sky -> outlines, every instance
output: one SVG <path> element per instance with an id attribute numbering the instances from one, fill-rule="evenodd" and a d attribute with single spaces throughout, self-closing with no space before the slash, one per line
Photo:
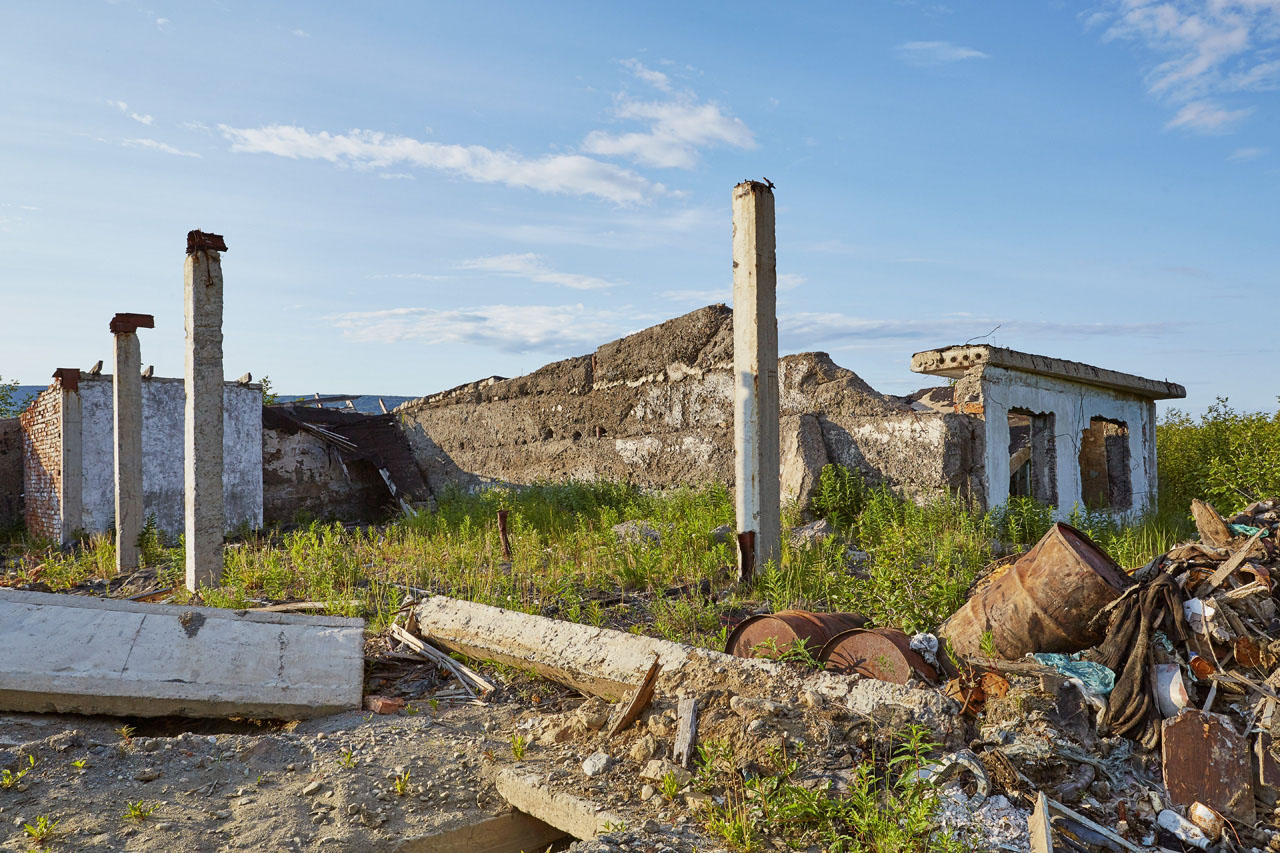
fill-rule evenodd
<path id="1" fill-rule="evenodd" d="M 767 178 L 775 184 L 781 351 L 825 351 L 884 393 L 901 394 L 934 382 L 908 371 L 911 353 L 974 339 L 1185 384 L 1189 396 L 1175 406 L 1196 413 L 1224 395 L 1239 409 L 1275 411 L 1280 217 L 1280 0 L 1106 0 L 1102 2 L 874 0 L 837 3 L 275 3 L 86 1 L 8 4 L 0 12 L 0 292 L 3 296 L 0 378 L 44 385 L 56 367 L 112 363 L 108 320 L 118 311 L 153 313 L 157 327 L 140 332 L 143 360 L 167 377 L 183 375 L 183 257 L 188 229 L 225 234 L 225 375 L 252 374 L 285 391 L 423 395 L 490 375 L 515 376 L 731 295 L 730 198 L 736 182 Z"/>

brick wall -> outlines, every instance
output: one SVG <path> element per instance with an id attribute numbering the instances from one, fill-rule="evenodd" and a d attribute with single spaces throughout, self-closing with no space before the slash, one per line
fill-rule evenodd
<path id="1" fill-rule="evenodd" d="M 57 381 L 49 388 L 39 394 L 35 400 L 20 416 L 23 443 L 25 508 L 24 513 L 27 530 L 31 535 L 60 541 L 62 533 L 60 496 L 62 480 L 62 387 Z"/>

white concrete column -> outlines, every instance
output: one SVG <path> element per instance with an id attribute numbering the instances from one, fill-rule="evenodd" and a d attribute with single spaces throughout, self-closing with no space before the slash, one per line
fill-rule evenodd
<path id="1" fill-rule="evenodd" d="M 62 368 L 54 372 L 62 389 L 60 434 L 61 480 L 60 509 L 61 527 L 60 535 L 61 545 L 71 544 L 77 532 L 83 529 L 83 487 L 82 410 L 78 384 L 80 372 L 78 368 Z"/>
<path id="2" fill-rule="evenodd" d="M 138 328 L 155 328 L 152 315 L 119 313 L 112 320 L 109 328 L 115 338 L 113 382 L 116 555 L 116 571 L 133 570 L 139 567 L 138 539 L 144 525 L 142 446 L 141 360 L 139 342 L 136 332 Z"/>
<path id="3" fill-rule="evenodd" d="M 749 180 L 734 187 L 732 196 L 733 230 L 732 234 L 734 334 L 735 509 L 738 528 L 740 579 L 747 581 L 768 562 L 780 559 L 780 532 L 778 343 L 776 313 L 776 269 L 774 197 L 770 186 Z"/>
<path id="4" fill-rule="evenodd" d="M 193 230 L 188 236 L 184 281 L 186 349 L 185 370 L 185 519 L 186 587 L 192 591 L 221 584 L 225 524 L 223 489 L 223 409 L 224 387 L 222 338 L 223 284 L 219 251 L 227 250 L 222 236 Z"/>

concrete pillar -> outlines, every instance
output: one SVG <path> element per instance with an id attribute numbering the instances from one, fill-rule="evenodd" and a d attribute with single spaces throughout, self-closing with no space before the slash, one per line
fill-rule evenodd
<path id="1" fill-rule="evenodd" d="M 78 368 L 59 368 L 53 375 L 58 378 L 62 393 L 60 435 L 61 482 L 60 509 L 61 526 L 60 533 L 61 545 L 71 544 L 77 532 L 83 529 L 83 484 L 82 411 L 78 385 L 80 372 Z"/>
<path id="2" fill-rule="evenodd" d="M 734 353 L 735 505 L 738 529 L 740 578 L 746 582 L 769 561 L 780 558 L 779 411 L 774 197 L 770 186 L 749 180 L 734 187 L 732 197 L 733 225 L 732 247 L 733 265 Z"/>
<path id="3" fill-rule="evenodd" d="M 142 450 L 141 362 L 139 341 L 136 332 L 138 328 L 154 328 L 154 317 L 144 314 L 118 313 L 112 320 L 109 327 L 115 338 L 113 384 L 115 486 L 116 571 L 133 570 L 139 567 L 138 539 L 144 524 Z"/>
<path id="4" fill-rule="evenodd" d="M 185 368 L 185 513 L 186 587 L 192 591 L 220 584 L 223 564 L 223 543 L 225 527 L 223 489 L 223 415 L 224 386 L 222 339 L 223 285 L 219 251 L 227 251 L 222 236 L 193 230 L 188 235 L 184 280 L 186 349 Z"/>

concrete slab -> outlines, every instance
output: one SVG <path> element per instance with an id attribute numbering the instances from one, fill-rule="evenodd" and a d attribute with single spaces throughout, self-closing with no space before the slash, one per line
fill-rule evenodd
<path id="1" fill-rule="evenodd" d="M 0 589 L 0 711 L 154 716 L 229 717 L 299 719 L 359 708 L 362 695 L 364 620 L 152 604 Z"/>

